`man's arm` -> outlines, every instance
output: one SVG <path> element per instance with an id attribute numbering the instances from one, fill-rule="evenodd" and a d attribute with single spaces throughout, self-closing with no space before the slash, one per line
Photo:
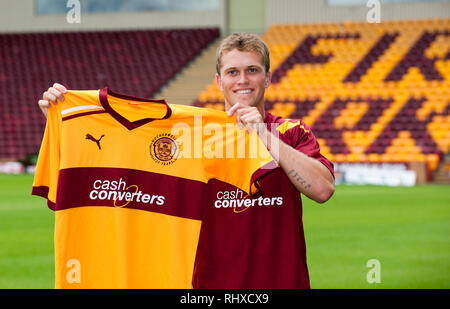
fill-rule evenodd
<path id="1" fill-rule="evenodd" d="M 288 177 L 297 190 L 311 199 L 319 203 L 324 203 L 334 194 L 334 178 L 328 168 L 323 164 L 317 160 L 310 157 L 280 140 L 279 137 L 268 131 L 265 125 L 258 130 L 259 135 L 273 157 L 285 172 Z M 270 145 L 278 145 L 274 148 Z"/>
<path id="2" fill-rule="evenodd" d="M 57 104 L 57 99 L 61 100 L 59 101 L 64 101 L 64 95 L 67 91 L 67 90 L 63 85 L 56 83 L 46 91 L 43 94 L 43 99 L 39 100 L 38 104 L 45 117 L 47 117 L 48 112 L 48 108 L 52 107 L 51 106 L 50 102 L 54 104 Z"/>
<path id="3" fill-rule="evenodd" d="M 236 113 L 237 122 L 241 127 L 245 126 L 248 131 L 256 130 L 261 139 L 273 157 L 285 172 L 291 182 L 299 192 L 319 203 L 325 202 L 331 197 L 334 192 L 334 178 L 328 168 L 320 162 L 308 156 L 280 140 L 278 136 L 267 130 L 266 126 L 263 122 L 263 118 L 256 107 L 248 107 L 240 105 L 237 103 L 227 112 L 230 116 Z"/>

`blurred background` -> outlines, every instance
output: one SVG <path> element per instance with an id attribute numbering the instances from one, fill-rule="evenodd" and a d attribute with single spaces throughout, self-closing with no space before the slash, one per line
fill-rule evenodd
<path id="1" fill-rule="evenodd" d="M 261 35 L 271 51 L 272 84 L 266 92 L 266 110 L 286 118 L 300 118 L 311 127 L 320 144 L 322 153 L 335 163 L 337 190 L 327 207 L 307 207 L 314 203 L 305 199 L 304 216 L 312 287 L 351 288 L 383 287 L 416 288 L 450 288 L 450 155 L 450 0 L 390 0 L 96 0 L 17 0 L 0 1 L 0 288 L 52 287 L 52 214 L 38 198 L 30 197 L 32 176 L 46 122 L 37 104 L 44 92 L 57 81 L 70 89 L 98 89 L 107 86 L 117 92 L 135 96 L 166 100 L 169 104 L 186 104 L 223 110 L 223 97 L 215 82 L 215 51 L 221 39 L 232 32 L 251 32 Z M 374 258 L 381 262 L 384 276 L 379 286 L 366 281 L 366 261 Z M 328 258 L 332 249 L 334 259 Z"/>

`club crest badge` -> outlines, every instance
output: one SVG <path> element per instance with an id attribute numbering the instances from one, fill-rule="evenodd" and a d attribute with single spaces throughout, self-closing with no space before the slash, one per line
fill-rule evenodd
<path id="1" fill-rule="evenodd" d="M 158 163 L 164 165 L 169 165 L 173 163 L 178 159 L 179 151 L 179 146 L 176 139 L 173 135 L 164 133 L 165 134 L 160 134 L 155 137 L 152 141 L 150 145 L 150 154 L 153 160 Z"/>

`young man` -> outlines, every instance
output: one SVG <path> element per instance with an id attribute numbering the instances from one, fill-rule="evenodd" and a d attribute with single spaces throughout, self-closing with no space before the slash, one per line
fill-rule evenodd
<path id="1" fill-rule="evenodd" d="M 322 203 L 328 200 L 334 192 L 334 176 L 332 163 L 321 155 L 318 143 L 309 127 L 300 120 L 284 120 L 265 111 L 264 100 L 265 89 L 269 87 L 271 79 L 269 52 L 265 43 L 255 35 L 242 33 L 231 35 L 223 40 L 217 51 L 216 64 L 216 81 L 225 98 L 225 109 L 230 117 L 235 115 L 239 125 L 250 131 L 255 129 L 267 148 L 279 165 L 276 169 L 257 181 L 260 196 L 244 197 L 244 192 L 220 181 L 212 181 L 208 201 L 208 207 L 204 212 L 194 271 L 193 284 L 194 288 L 310 288 L 306 258 L 306 246 L 303 231 L 301 193 L 317 202 Z M 57 99 L 63 100 L 65 89 L 62 85 L 55 84 L 44 93 L 39 105 L 45 116 L 51 102 L 56 103 Z M 251 200 L 247 207 L 235 207 L 246 198 Z"/>

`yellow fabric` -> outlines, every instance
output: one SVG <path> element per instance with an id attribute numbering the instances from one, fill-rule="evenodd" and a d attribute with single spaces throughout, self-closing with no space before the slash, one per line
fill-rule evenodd
<path id="1" fill-rule="evenodd" d="M 290 120 L 286 120 L 276 129 L 282 134 L 283 134 L 290 129 L 294 127 L 298 126 L 306 133 L 310 133 L 310 130 L 306 129 L 300 122 L 301 121 L 294 122 L 288 121 Z"/>
<path id="2" fill-rule="evenodd" d="M 130 209 L 103 207 L 79 207 L 55 212 L 55 234 L 55 288 L 190 288 L 196 249 L 201 222 L 193 220 L 155 213 Z M 72 282 L 71 277 L 74 267 L 66 263 L 73 259 L 79 260 L 80 266 L 80 283 Z M 76 225 L 76 228 L 67 228 Z"/>

